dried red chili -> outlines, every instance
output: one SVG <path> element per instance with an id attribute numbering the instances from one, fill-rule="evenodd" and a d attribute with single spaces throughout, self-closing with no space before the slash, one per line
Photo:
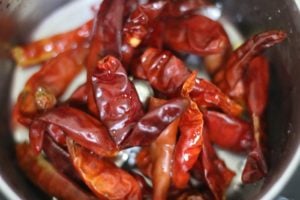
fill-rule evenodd
<path id="1" fill-rule="evenodd" d="M 160 135 L 162 131 L 182 114 L 186 109 L 189 103 L 187 99 L 183 98 L 177 98 L 168 101 L 161 106 L 145 114 L 137 123 L 134 127 L 132 131 L 122 144 L 123 149 L 124 147 L 139 146 L 145 146 L 149 145 Z"/>
<path id="2" fill-rule="evenodd" d="M 254 140 L 253 135 L 251 128 L 252 128 L 250 124 L 243 120 L 235 117 L 229 116 L 223 113 L 212 111 L 205 111 L 204 114 L 205 124 L 208 136 L 213 143 L 223 148 L 236 152 L 247 152 L 252 148 Z"/>
<path id="3" fill-rule="evenodd" d="M 140 58 L 140 62 L 135 69 L 137 70 L 134 74 L 137 78 L 146 79 L 150 83 L 152 87 L 161 92 L 168 95 L 171 95 L 177 92 L 183 83 L 190 73 L 182 61 L 177 58 L 168 51 L 161 50 L 153 48 L 148 48 L 143 54 Z"/>
<path id="4" fill-rule="evenodd" d="M 253 58 L 260 54 L 263 50 L 281 42 L 286 38 L 286 33 L 282 31 L 267 31 L 269 32 L 264 32 L 253 36 L 249 39 L 241 46 L 232 53 L 229 59 L 226 63 L 224 68 L 220 70 L 220 72 L 215 76 L 214 81 L 220 88 L 220 89 L 231 97 L 243 103 L 243 96 L 245 92 L 243 81 L 243 76 L 246 70 L 248 65 Z"/>
<path id="5" fill-rule="evenodd" d="M 126 199 L 131 200 L 137 200 L 142 199 L 141 188 L 138 182 L 130 174 L 123 170 L 115 166 L 112 162 L 93 153 L 74 143 L 71 139 L 67 139 L 67 145 L 74 165 L 77 170 L 82 177 L 84 181 L 91 190 L 96 194 L 98 198 L 103 199 L 112 199 L 121 200 Z"/>
<path id="6" fill-rule="evenodd" d="M 162 1 L 151 3 L 137 6 L 137 9 L 132 12 L 124 25 L 123 29 L 123 33 L 122 56 L 122 61 L 126 67 L 130 63 L 134 54 L 135 48 L 137 48 L 149 34 L 151 34 L 153 27 L 158 20 L 157 20 L 161 13 L 166 3 Z"/>
<path id="7" fill-rule="evenodd" d="M 203 173 L 207 184 L 213 194 L 215 199 L 220 200 L 224 198 L 225 192 L 229 185 L 235 173 L 226 167 L 226 164 L 220 159 L 218 157 L 214 149 L 209 140 L 207 133 L 204 130 L 203 139 L 203 148 L 202 153 L 200 158 L 202 163 L 203 169 Z"/>
<path id="8" fill-rule="evenodd" d="M 32 118 L 40 111 L 44 111 L 49 109 L 53 107 L 56 103 L 56 98 L 60 97 L 74 78 L 83 68 L 83 62 L 85 58 L 86 54 L 86 49 L 82 48 L 78 48 L 73 50 L 67 51 L 59 55 L 43 65 L 39 71 L 37 72 L 27 81 L 25 86 L 18 98 L 18 107 L 21 117 L 28 117 Z"/>
<path id="9" fill-rule="evenodd" d="M 143 108 L 136 91 L 132 83 L 128 78 L 127 74 L 120 61 L 112 56 L 107 56 L 100 61 L 92 76 L 92 80 L 95 96 L 95 98 L 99 112 L 99 117 L 100 119 L 108 129 L 110 134 L 114 140 L 117 145 L 121 144 L 130 132 L 134 126 L 137 122 L 144 114 Z"/>
<path id="10" fill-rule="evenodd" d="M 86 44 L 89 36 L 90 36 L 93 22 L 89 21 L 84 24 L 78 28 L 70 31 L 52 36 L 44 39 L 38 40 L 27 45 L 15 47 L 12 51 L 12 55 L 19 66 L 26 67 L 40 63 L 56 56 L 64 52 L 72 49 L 81 48 Z"/>
<path id="11" fill-rule="evenodd" d="M 151 198 L 158 200 L 162 199 L 166 199 L 171 183 L 171 174 L 173 158 L 173 154 L 175 147 L 176 139 L 178 130 L 179 118 L 174 121 L 167 127 L 165 128 L 155 141 L 151 144 L 150 148 L 151 162 L 152 162 L 151 169 L 151 175 L 153 186 L 153 197 Z M 165 103 L 165 100 L 150 98 L 149 109 L 151 110 Z"/>
<path id="12" fill-rule="evenodd" d="M 187 78 L 190 74 L 190 71 L 185 67 L 184 63 L 169 52 L 152 48 L 148 48 L 141 57 L 140 60 L 139 66 L 135 68 L 137 70 L 135 74 L 138 78 L 140 78 L 148 80 L 153 88 L 164 94 L 171 96 L 174 96 L 180 89 L 183 83 Z M 196 102 L 199 107 L 219 108 L 231 115 L 237 116 L 241 114 L 243 110 L 241 106 L 236 103 L 223 93 L 222 93 L 220 89 L 211 83 L 205 80 L 201 79 L 196 79 L 193 89 L 190 94 L 192 100 Z"/>
<path id="13" fill-rule="evenodd" d="M 267 60 L 262 56 L 257 56 L 250 62 L 248 71 L 247 71 L 245 84 L 246 86 L 246 100 L 249 112 L 251 116 L 252 120 L 255 143 L 253 147 L 248 155 L 245 167 L 243 171 L 242 177 L 243 183 L 252 183 L 259 180 L 267 174 L 267 165 L 264 156 L 264 151 L 263 147 L 264 143 L 263 139 L 265 135 L 263 128 L 264 126 L 262 121 L 264 112 L 266 107 L 268 98 L 269 74 L 269 68 Z"/>
<path id="14" fill-rule="evenodd" d="M 138 153 L 135 159 L 136 164 L 138 169 L 141 171 L 144 176 L 148 177 L 152 177 L 152 165 L 153 167 L 152 159 L 150 151 L 150 146 L 144 146 L 146 147 L 142 147 L 142 148 Z"/>
<path id="15" fill-rule="evenodd" d="M 84 112 L 74 108 L 61 106 L 54 109 L 42 115 L 34 120 L 30 128 L 30 134 L 29 132 L 31 146 L 37 151 L 35 152 L 40 152 L 43 143 L 43 139 L 47 125 L 53 124 L 59 127 L 66 135 L 71 137 L 79 144 L 87 148 L 100 155 L 105 156 L 112 156 L 116 153 L 117 149 L 115 144 L 111 138 L 107 130 L 102 123 Z"/>
<path id="16" fill-rule="evenodd" d="M 197 160 L 202 148 L 202 144 L 203 118 L 202 114 L 198 107 L 196 103 L 190 100 L 190 105 L 186 111 L 181 116 L 179 125 L 180 133 L 179 138 L 176 145 L 174 153 L 172 173 L 172 179 L 173 183 L 176 188 L 183 188 L 187 187 L 188 182 L 190 178 L 189 170 L 191 169 Z M 196 73 L 193 73 L 187 80 L 184 84 L 181 92 L 182 96 L 189 98 L 189 94 L 192 90 L 194 86 L 196 77 Z"/>
<path id="17" fill-rule="evenodd" d="M 92 200 L 96 200 L 97 198 L 91 194 L 85 192 L 78 186 L 71 181 L 66 178 L 55 170 L 50 163 L 49 163 L 40 155 L 37 156 L 31 149 L 29 145 L 24 143 L 25 144 L 17 144 L 16 148 L 16 152 L 19 166 L 30 179 L 34 183 L 40 188 L 48 194 L 62 199 L 73 199 Z"/>
<path id="18" fill-rule="evenodd" d="M 183 15 L 177 18 L 166 18 L 164 24 L 165 24 L 164 35 L 164 43 L 172 49 L 178 52 L 183 52 L 196 54 L 201 56 L 205 56 L 222 52 L 228 46 L 230 46 L 228 38 L 223 28 L 219 23 L 201 15 Z"/>
<path id="19" fill-rule="evenodd" d="M 94 26 L 92 34 L 91 33 L 90 51 L 88 55 L 86 64 L 87 72 L 87 87 L 88 107 L 91 112 L 96 116 L 98 112 L 97 107 L 94 97 L 91 80 L 91 77 L 97 65 L 98 60 L 100 60 L 104 57 L 108 55 L 112 55 L 118 58 L 121 58 L 122 29 L 124 6 L 124 0 L 103 0 L 98 11 L 97 16 L 94 20 Z"/>
<path id="20" fill-rule="evenodd" d="M 81 178 L 77 172 L 75 170 L 71 162 L 71 159 L 69 154 L 65 148 L 63 148 L 56 143 L 50 136 L 46 135 L 44 138 L 43 146 L 43 150 L 46 156 L 46 158 L 53 166 L 57 171 L 77 183 L 82 183 Z"/>

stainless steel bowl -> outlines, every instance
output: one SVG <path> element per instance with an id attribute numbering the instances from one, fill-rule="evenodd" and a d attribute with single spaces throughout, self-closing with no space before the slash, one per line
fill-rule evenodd
<path id="1" fill-rule="evenodd" d="M 233 199 L 273 199 L 283 189 L 287 182 L 298 168 L 300 160 L 300 80 L 298 77 L 300 73 L 300 1 L 296 0 L 275 0 L 271 1 L 263 0 L 249 0 L 245 1 L 235 0 L 218 1 L 222 7 L 222 14 L 232 22 L 241 32 L 246 37 L 258 32 L 271 29 L 280 29 L 285 30 L 288 34 L 288 38 L 284 43 L 273 48 L 267 51 L 267 55 L 270 59 L 271 63 L 271 77 L 270 100 L 267 113 L 268 127 L 268 144 L 270 150 L 268 160 L 270 168 L 270 172 L 262 184 L 253 184 L 240 189 L 234 195 Z M 9 99 L 10 93 L 11 81 L 14 68 L 14 63 L 10 60 L 8 50 L 14 43 L 26 41 L 31 32 L 43 19 L 60 6 L 68 2 L 68 0 L 0 0 L 0 103 L 1 107 L 0 112 L 0 187 L 7 198 L 15 200 L 20 199 L 28 200 L 43 199 L 48 198 L 27 180 L 17 166 L 15 158 L 14 146 L 10 126 L 10 103 Z"/>

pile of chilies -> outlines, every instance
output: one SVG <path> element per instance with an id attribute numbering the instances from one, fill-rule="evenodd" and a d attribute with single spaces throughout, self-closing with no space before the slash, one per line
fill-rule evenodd
<path id="1" fill-rule="evenodd" d="M 168 199 L 185 199 L 195 197 L 206 199 L 223 199 L 227 188 L 235 175 L 216 154 L 213 144 L 233 152 L 247 154 L 247 160 L 242 173 L 242 183 L 252 183 L 266 176 L 267 168 L 264 156 L 264 125 L 263 116 L 267 101 L 269 76 L 267 59 L 261 55 L 263 50 L 280 42 L 287 37 L 283 31 L 269 31 L 253 36 L 237 49 L 233 51 L 228 38 L 221 24 L 199 14 L 199 8 L 212 5 L 204 0 L 171 0 L 151 2 L 141 5 L 135 0 L 104 0 L 100 5 L 98 13 L 94 19 L 74 30 L 14 48 L 12 52 L 18 65 L 26 67 L 42 63 L 41 69 L 29 79 L 19 97 L 14 110 L 14 118 L 29 128 L 29 144 L 17 144 L 17 155 L 20 166 L 32 181 L 50 195 L 62 199 Z M 144 177 L 133 171 L 120 168 L 114 164 L 114 159 L 121 150 L 138 146 L 142 148 L 136 157 L 136 165 Z M 189 54 L 197 55 L 202 59 L 207 71 L 210 75 L 212 82 L 197 77 L 197 71 L 190 71 L 182 60 Z M 147 108 L 143 107 L 135 88 L 128 76 L 148 81 L 154 91 L 154 96 L 148 100 Z M 76 90 L 66 102 L 58 101 L 77 74 L 85 67 L 87 71 L 87 81 Z M 152 182 L 151 186 L 143 179 L 149 177 Z M 191 179 L 197 180 L 198 184 L 192 184 Z"/>

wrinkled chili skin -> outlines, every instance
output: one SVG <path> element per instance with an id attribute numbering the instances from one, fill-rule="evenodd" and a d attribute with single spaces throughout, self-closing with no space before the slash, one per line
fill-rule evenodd
<path id="1" fill-rule="evenodd" d="M 142 103 L 140 101 L 138 95 L 132 82 L 128 78 L 127 74 L 120 61 L 112 56 L 108 56 L 99 61 L 98 65 L 93 74 L 92 79 L 93 86 L 100 119 L 108 129 L 110 134 L 114 140 L 117 145 L 121 144 L 130 132 L 136 123 L 144 114 Z"/>
<path id="2" fill-rule="evenodd" d="M 31 118 L 35 116 L 39 111 L 38 102 L 37 103 L 38 97 L 37 95 L 41 89 L 46 92 L 44 94 L 40 93 L 42 95 L 52 95 L 54 99 L 60 97 L 74 78 L 83 68 L 83 64 L 87 51 L 85 48 L 78 48 L 73 50 L 67 51 L 50 60 L 43 65 L 40 70 L 33 75 L 26 83 L 24 88 L 20 95 L 19 95 L 17 104 L 19 108 L 20 114 Z M 48 103 L 53 106 L 57 102 L 50 98 Z M 41 99 L 44 97 L 40 96 L 39 98 Z"/>
<path id="3" fill-rule="evenodd" d="M 151 158 L 152 162 L 152 167 L 151 174 L 153 186 L 153 195 L 152 199 L 157 200 L 166 199 L 167 197 L 169 188 L 171 184 L 171 174 L 173 158 L 173 154 L 175 147 L 176 140 L 178 129 L 179 119 L 174 120 L 169 126 L 165 128 L 155 141 L 151 144 L 150 149 Z M 150 98 L 149 109 L 151 110 L 160 106 L 166 102 L 166 100 L 157 99 L 155 98 Z"/>
<path id="4" fill-rule="evenodd" d="M 153 48 L 148 48 L 140 58 L 140 62 L 136 68 L 134 75 L 138 78 L 145 79 L 149 81 L 152 87 L 160 92 L 169 96 L 174 96 L 178 95 L 180 89 L 186 79 L 190 76 L 191 72 L 187 68 L 183 62 L 168 51 L 161 50 Z M 225 112 L 231 115 L 236 116 L 240 115 L 243 111 L 242 107 L 233 101 L 227 96 L 217 87 L 213 84 L 209 82 L 202 79 L 198 78 L 190 94 L 191 99 L 196 102 L 199 107 L 207 108 L 220 108 Z"/>
<path id="5" fill-rule="evenodd" d="M 87 104 L 87 88 L 86 84 L 83 84 L 79 86 L 72 94 L 68 100 L 68 103 L 75 107 L 77 106 L 75 105 L 79 106 L 83 106 Z"/>
<path id="6" fill-rule="evenodd" d="M 180 127 L 180 136 L 175 148 L 173 166 L 173 177 L 172 175 L 173 184 L 178 188 L 186 188 L 190 177 L 189 171 L 193 166 L 197 160 L 200 152 L 201 152 L 202 146 L 203 117 L 201 112 L 197 106 L 193 101 L 187 110 L 183 114 L 180 120 L 179 129 Z"/>
<path id="7" fill-rule="evenodd" d="M 222 52 L 229 44 L 228 36 L 226 34 L 223 28 L 219 23 L 201 15 L 193 15 L 189 14 L 178 17 L 169 18 L 165 19 L 165 28 L 163 34 L 164 41 L 165 45 L 174 50 L 178 52 L 192 53 L 201 56 L 205 56 L 214 54 Z"/>
<path id="8" fill-rule="evenodd" d="M 58 34 L 50 37 L 33 42 L 24 46 L 16 47 L 12 50 L 12 54 L 17 64 L 23 67 L 26 67 L 40 63 L 56 56 L 64 52 L 72 49 L 81 48 L 86 44 L 89 36 L 90 36 L 93 22 L 89 21 L 83 25 L 78 28 L 65 33 Z"/>
<path id="9" fill-rule="evenodd" d="M 187 110 L 183 114 L 180 119 L 179 127 L 180 131 L 179 138 L 176 145 L 173 158 L 172 175 L 172 179 L 173 185 L 177 188 L 183 189 L 186 188 L 190 177 L 189 171 L 191 170 L 193 166 L 196 162 L 203 147 L 202 146 L 203 116 L 196 103 L 190 99 L 190 93 L 193 89 L 195 83 L 197 72 L 194 71 L 183 84 L 181 92 L 181 96 L 189 98 L 190 104 Z"/>
<path id="10" fill-rule="evenodd" d="M 89 54 L 87 60 L 87 68 L 88 72 L 92 73 L 97 64 L 98 60 L 101 60 L 104 56 L 111 55 L 120 58 L 121 40 L 122 21 L 124 8 L 124 0 L 104 0 L 100 5 L 99 12 L 98 10 L 97 16 L 94 20 L 94 26 L 93 31 L 91 35 L 91 45 Z"/>
<path id="11" fill-rule="evenodd" d="M 78 143 L 96 153 L 103 156 L 113 156 L 117 150 L 116 146 L 109 134 L 105 126 L 99 121 L 87 114 L 77 109 L 65 106 L 61 106 L 54 109 L 42 115 L 33 121 L 33 124 L 31 125 L 29 135 L 31 144 L 38 153 L 42 147 L 42 139 L 44 136 L 47 125 L 53 124 L 59 127 L 66 135 L 71 137 Z"/>
<path id="12" fill-rule="evenodd" d="M 152 176 L 152 169 L 153 163 L 151 154 L 150 150 L 150 146 L 144 146 L 146 147 L 142 147 L 142 148 L 138 153 L 135 159 L 136 164 L 138 169 L 141 171 L 144 176 L 151 178 Z"/>
<path id="13" fill-rule="evenodd" d="M 67 144 L 74 166 L 82 177 L 84 181 L 91 190 L 96 194 L 98 198 L 103 199 L 113 199 L 120 200 L 124 199 L 133 200 L 138 200 L 142 199 L 141 188 L 139 184 L 132 175 L 114 165 L 112 162 L 93 153 L 92 153 L 76 144 L 70 139 L 67 139 Z"/>
<path id="14" fill-rule="evenodd" d="M 170 8 L 177 4 L 183 4 L 180 11 L 187 13 L 180 16 L 167 17 L 164 21 L 164 31 L 160 33 L 164 35 L 163 40 L 164 45 L 176 52 L 189 53 L 195 54 L 199 56 L 203 57 L 204 65 L 207 71 L 210 75 L 214 75 L 222 66 L 227 59 L 232 50 L 228 37 L 224 29 L 220 23 L 199 14 L 194 14 L 188 9 L 193 9 L 193 5 L 194 6 L 201 2 L 197 1 L 179 1 L 172 4 L 168 4 Z"/>
<path id="15" fill-rule="evenodd" d="M 260 180 L 261 179 L 266 176 L 268 172 L 268 168 L 261 148 L 261 145 L 257 143 L 255 143 L 255 146 L 250 152 L 247 156 L 247 158 L 245 166 L 242 173 L 242 182 L 246 184 L 250 184 Z"/>
<path id="16" fill-rule="evenodd" d="M 250 124 L 238 118 L 227 115 L 226 114 L 214 111 L 204 111 L 205 126 L 209 137 L 212 142 L 225 149 L 236 152 L 248 152 L 252 148 L 254 140 L 253 135 L 251 128 L 252 128 Z"/>
<path id="17" fill-rule="evenodd" d="M 237 49 L 233 52 L 226 63 L 224 68 L 220 70 L 214 78 L 214 82 L 219 86 L 222 91 L 231 97 L 237 100 L 241 101 L 245 92 L 244 85 L 242 81 L 243 79 L 243 75 L 248 65 L 253 58 L 260 54 L 263 50 L 283 41 L 287 36 L 285 32 L 281 31 L 267 31 L 269 32 L 264 32 L 253 36 Z"/>
<path id="18" fill-rule="evenodd" d="M 121 51 L 122 49 L 122 61 L 126 67 L 130 63 L 135 52 L 135 48 L 137 48 L 143 41 L 153 30 L 154 23 L 157 23 L 157 20 L 161 13 L 166 3 L 162 1 L 150 3 L 149 4 L 139 5 L 136 10 L 133 11 L 125 23 L 123 29 L 123 41 Z"/>
<path id="19" fill-rule="evenodd" d="M 267 92 L 269 77 L 267 62 L 261 57 L 257 57 L 263 50 L 276 44 L 283 41 L 287 35 L 281 31 L 270 31 L 262 33 L 253 36 L 248 40 L 231 55 L 224 68 L 214 77 L 214 81 L 220 88 L 224 92 L 242 104 L 246 104 L 252 121 L 254 136 L 255 140 L 249 153 L 248 156 L 245 167 L 242 174 L 242 181 L 245 183 L 252 183 L 264 177 L 267 172 L 267 166 L 263 154 L 263 141 L 261 141 L 264 136 L 264 132 L 261 126 L 262 122 L 262 117 L 267 101 Z"/>
<path id="20" fill-rule="evenodd" d="M 103 0 L 98 11 L 97 16 L 94 20 L 94 24 L 93 31 L 91 35 L 90 48 L 86 63 L 87 73 L 87 86 L 88 106 L 89 110 L 96 116 L 98 112 L 96 103 L 94 99 L 93 88 L 91 81 L 91 77 L 97 65 L 97 62 L 107 55 L 111 55 L 121 59 L 122 30 L 123 18 L 125 3 L 124 5 L 124 0 Z"/>
<path id="21" fill-rule="evenodd" d="M 79 175 L 75 170 L 71 162 L 71 159 L 69 154 L 66 149 L 63 148 L 58 145 L 50 136 L 46 135 L 45 135 L 43 143 L 43 150 L 45 154 L 47 159 L 53 166 L 58 172 L 66 176 L 75 182 L 80 183 L 82 182 L 80 177 Z"/>
<path id="22" fill-rule="evenodd" d="M 161 106 L 145 114 L 137 123 L 128 137 L 126 138 L 122 144 L 122 147 L 142 146 L 146 146 L 151 144 L 170 123 L 171 123 L 183 113 L 189 104 L 188 100 L 184 98 L 178 98 L 170 100 Z"/>
<path id="23" fill-rule="evenodd" d="M 246 79 L 245 83 L 246 87 L 246 95 L 247 101 L 246 99 L 248 109 L 251 114 L 255 114 L 262 117 L 266 108 L 268 100 L 269 76 L 269 66 L 268 61 L 265 57 L 261 56 L 257 56 L 250 62 L 249 67 L 246 74 Z"/>
<path id="24" fill-rule="evenodd" d="M 219 108 L 230 115 L 235 116 L 239 116 L 243 113 L 243 108 L 241 106 L 231 99 L 226 95 L 215 85 L 203 79 L 199 78 L 195 80 L 195 87 L 194 85 L 193 89 L 190 94 L 191 99 L 195 102 L 196 102 L 199 107 L 206 108 Z"/>
<path id="25" fill-rule="evenodd" d="M 44 123 L 37 120 L 33 120 L 31 124 L 30 123 L 29 134 L 30 146 L 33 152 L 37 153 L 36 154 L 40 153 L 40 152 L 42 149 L 44 138 L 44 134 L 47 126 L 48 125 Z"/>
<path id="26" fill-rule="evenodd" d="M 171 176 L 170 172 L 172 169 L 172 163 L 173 153 L 175 148 L 176 136 L 179 119 L 177 119 L 168 126 L 151 146 L 153 161 L 152 175 L 153 191 L 153 199 L 159 200 L 162 199 L 166 199 L 171 183 Z"/>
<path id="27" fill-rule="evenodd" d="M 207 134 L 205 130 L 204 129 L 203 138 L 203 149 L 200 157 L 203 168 L 203 174 L 205 178 L 207 184 L 213 194 L 215 199 L 219 200 L 223 199 L 226 191 L 235 173 L 227 168 L 225 164 L 222 160 L 218 158 L 216 153 L 213 147 L 210 142 Z"/>
<path id="28" fill-rule="evenodd" d="M 59 173 L 53 168 L 51 164 L 42 157 L 42 155 L 37 155 L 33 152 L 28 144 L 22 143 L 24 144 L 16 144 L 16 150 L 17 160 L 20 168 L 32 182 L 40 188 L 46 193 L 51 196 L 54 196 L 61 199 L 72 199 L 93 200 L 98 199 L 93 195 L 85 192 L 79 187 L 71 181 L 64 176 Z"/>
<path id="29" fill-rule="evenodd" d="M 245 84 L 246 86 L 246 100 L 249 112 L 252 118 L 253 130 L 254 130 L 255 146 L 253 147 L 248 155 L 245 167 L 242 174 L 242 179 L 243 183 L 252 183 L 257 181 L 266 176 L 268 170 L 264 155 L 264 140 L 265 136 L 263 120 L 264 114 L 268 99 L 269 77 L 269 67 L 267 59 L 262 56 L 257 56 L 250 62 L 249 66 L 249 70 L 247 71 Z"/>
<path id="30" fill-rule="evenodd" d="M 139 65 L 136 69 L 137 70 L 134 74 L 137 78 L 146 79 L 148 80 L 152 87 L 161 92 L 165 94 L 171 95 L 178 91 L 178 90 L 190 73 L 182 61 L 170 53 L 172 52 L 157 49 L 153 48 L 148 48 L 141 57 Z"/>

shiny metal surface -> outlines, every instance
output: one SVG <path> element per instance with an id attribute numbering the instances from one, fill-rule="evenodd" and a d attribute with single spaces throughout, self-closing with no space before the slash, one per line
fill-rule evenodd
<path id="1" fill-rule="evenodd" d="M 270 171 L 261 188 L 255 184 L 240 189 L 233 197 L 233 199 L 274 199 L 284 187 L 299 167 L 300 159 L 300 80 L 298 77 L 300 74 L 300 42 L 299 38 L 300 32 L 300 16 L 299 9 L 300 4 L 298 0 L 273 0 L 272 2 L 265 0 L 250 0 L 244 1 L 234 0 L 218 1 L 222 6 L 223 16 L 232 21 L 245 37 L 247 37 L 257 32 L 272 29 L 284 29 L 288 34 L 288 40 L 284 43 L 269 50 L 267 54 L 271 61 L 271 69 L 272 73 L 270 95 L 270 103 L 268 109 L 268 126 L 270 154 L 269 159 Z M 26 41 L 31 32 L 38 24 L 41 21 L 58 7 L 69 1 L 67 0 L 0 0 L 0 103 L 1 107 L 0 114 L 0 187 L 4 192 L 8 199 L 18 200 L 19 199 L 29 200 L 40 199 L 47 199 L 43 193 L 38 190 L 24 178 L 22 174 L 18 169 L 15 160 L 12 138 L 10 132 L 10 111 L 9 98 L 11 77 L 14 65 L 9 59 L 8 49 L 12 46 L 13 43 Z"/>

